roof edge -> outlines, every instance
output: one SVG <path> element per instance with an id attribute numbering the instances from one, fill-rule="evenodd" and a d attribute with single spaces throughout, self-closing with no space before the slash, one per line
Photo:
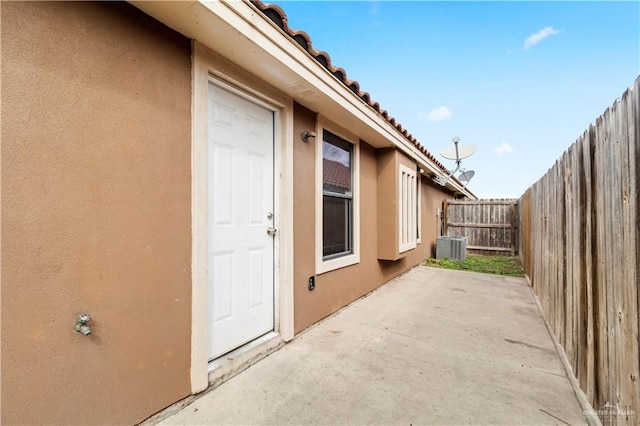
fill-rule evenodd
<path id="1" fill-rule="evenodd" d="M 311 38 L 306 32 L 289 27 L 287 15 L 282 8 L 275 4 L 266 4 L 259 0 L 247 0 L 253 6 L 278 27 L 330 73 L 365 104 L 372 109 L 407 140 L 438 167 L 442 171 L 448 174 L 449 170 L 406 129 L 392 116 L 386 110 L 382 109 L 379 103 L 373 100 L 368 92 L 361 90 L 359 82 L 349 79 L 345 70 L 332 64 L 331 57 L 327 52 L 314 49 Z M 475 197 L 454 175 L 450 177 L 462 188 L 461 193 Z"/>

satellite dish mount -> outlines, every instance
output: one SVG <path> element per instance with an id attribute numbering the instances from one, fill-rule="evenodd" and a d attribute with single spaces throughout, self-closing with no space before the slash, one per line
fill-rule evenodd
<path id="1" fill-rule="evenodd" d="M 447 183 L 456 172 L 461 171 L 461 181 L 469 181 L 476 172 L 470 171 L 465 172 L 465 171 L 461 166 L 462 159 L 467 158 L 474 154 L 478 148 L 474 145 L 459 145 L 460 137 L 454 137 L 453 140 L 454 147 L 448 147 L 442 150 L 441 154 L 444 158 L 455 161 L 456 165 L 455 170 L 447 171 L 447 175 L 443 175 L 437 176 L 434 180 L 439 184 L 443 186 Z"/>

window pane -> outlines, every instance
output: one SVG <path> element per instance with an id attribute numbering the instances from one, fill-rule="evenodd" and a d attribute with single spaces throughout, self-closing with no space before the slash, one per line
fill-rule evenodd
<path id="1" fill-rule="evenodd" d="M 323 191 L 339 194 L 351 195 L 352 191 L 352 145 L 333 134 L 325 130 L 323 133 Z"/>
<path id="2" fill-rule="evenodd" d="M 342 253 L 351 253 L 351 199 L 339 198 L 328 196 L 323 196 L 323 257 L 329 256 Z"/>

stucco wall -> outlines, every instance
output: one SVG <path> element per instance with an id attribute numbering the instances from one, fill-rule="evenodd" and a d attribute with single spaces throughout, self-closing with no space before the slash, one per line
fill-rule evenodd
<path id="1" fill-rule="evenodd" d="M 426 251 L 427 257 L 435 257 L 436 251 L 436 238 L 440 236 L 441 222 L 437 210 L 442 210 L 442 204 L 444 200 L 453 199 L 453 195 L 443 190 L 441 186 L 422 176 L 422 242 Z"/>
<path id="2" fill-rule="evenodd" d="M 1 2 L 2 44 L 2 182 L 2 424 L 133 424 L 189 394 L 191 285 L 190 82 L 190 42 L 127 4 Z M 72 331 L 76 315 L 84 311 L 91 313 L 93 334 L 87 338 Z"/>
<path id="3" fill-rule="evenodd" d="M 378 260 L 378 159 L 385 151 L 376 149 L 364 141 L 360 140 L 360 230 L 361 246 L 360 263 L 316 276 L 316 287 L 312 292 L 308 288 L 308 279 L 315 274 L 315 159 L 316 151 L 314 143 L 321 143 L 321 137 L 306 143 L 294 143 L 294 165 L 295 169 L 294 194 L 294 244 L 295 248 L 294 269 L 294 323 L 296 333 L 300 331 L 411 268 L 432 255 L 438 233 L 439 222 L 436 216 L 436 208 L 441 206 L 443 200 L 452 198 L 452 194 L 444 191 L 426 178 L 422 178 L 422 239 L 417 248 L 406 253 L 402 258 L 395 261 Z M 302 130 L 315 128 L 316 113 L 296 103 L 294 111 L 294 134 L 299 134 Z M 413 165 L 409 159 L 403 156 L 396 161 L 409 165 Z"/>

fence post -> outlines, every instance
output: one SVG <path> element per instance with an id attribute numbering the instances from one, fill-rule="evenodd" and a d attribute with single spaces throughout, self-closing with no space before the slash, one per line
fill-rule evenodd
<path id="1" fill-rule="evenodd" d="M 510 232 L 511 248 L 511 256 L 515 255 L 516 238 L 517 226 L 515 214 L 516 209 L 515 208 L 516 204 L 515 201 L 511 203 L 510 208 L 510 218 L 511 228 Z"/>
<path id="2" fill-rule="evenodd" d="M 443 226 L 443 236 L 447 236 L 448 234 L 448 208 L 449 204 L 447 200 L 446 200 L 444 201 L 443 202 L 443 208 L 442 212 L 443 212 L 442 216 Z"/>

